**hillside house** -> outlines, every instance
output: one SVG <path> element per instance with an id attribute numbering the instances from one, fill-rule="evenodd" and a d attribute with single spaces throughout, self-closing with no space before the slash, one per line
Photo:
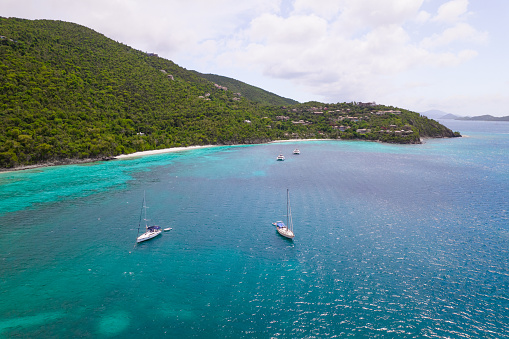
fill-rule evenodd
<path id="1" fill-rule="evenodd" d="M 227 87 L 219 85 L 220 84 L 214 84 L 215 87 L 222 90 L 227 91 L 228 89 Z"/>

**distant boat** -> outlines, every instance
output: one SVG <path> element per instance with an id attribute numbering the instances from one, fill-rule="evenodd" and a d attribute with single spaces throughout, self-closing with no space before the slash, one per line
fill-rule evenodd
<path id="1" fill-rule="evenodd" d="M 294 149 L 293 154 L 298 155 L 300 154 L 300 150 L 298 149 Z"/>
<path id="2" fill-rule="evenodd" d="M 276 228 L 277 232 L 282 236 L 287 238 L 292 239 L 294 238 L 293 227 L 293 223 L 291 213 L 290 201 L 289 196 L 289 190 L 287 189 L 287 225 L 282 221 L 278 221 L 273 223 L 273 225 L 277 227 Z"/>
<path id="3" fill-rule="evenodd" d="M 162 232 L 162 230 L 160 226 L 148 226 L 148 220 L 146 214 L 146 210 L 147 208 L 145 198 L 145 191 L 144 194 L 142 209 L 142 213 L 140 215 L 140 221 L 138 229 L 138 234 L 141 224 L 141 216 L 144 212 L 145 229 L 147 230 L 143 234 L 137 237 L 137 243 L 152 239 L 158 235 Z"/>
<path id="4" fill-rule="evenodd" d="M 277 158 L 277 161 L 284 161 L 285 159 L 286 158 L 282 155 L 284 154 L 280 154 Z"/>

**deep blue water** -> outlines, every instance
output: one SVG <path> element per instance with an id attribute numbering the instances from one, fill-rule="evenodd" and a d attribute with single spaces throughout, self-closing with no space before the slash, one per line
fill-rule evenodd
<path id="1" fill-rule="evenodd" d="M 200 149 L 83 165 L 55 167 L 0 174 L 0 337 L 245 338 L 338 338 L 354 337 L 385 338 L 509 338 L 509 123 L 446 121 L 442 123 L 465 134 L 464 138 L 427 140 L 423 145 L 394 145 L 366 142 L 336 141 L 314 141 Z M 173 229 L 152 240 L 135 246 L 144 190 L 151 222 Z M 293 242 L 279 236 L 270 222 L 285 218 L 287 187 L 290 191 L 295 234 Z M 283 163 L 274 160 L 281 151 L 288 158 Z M 300 157 L 290 154 L 296 146 L 302 151 Z"/>

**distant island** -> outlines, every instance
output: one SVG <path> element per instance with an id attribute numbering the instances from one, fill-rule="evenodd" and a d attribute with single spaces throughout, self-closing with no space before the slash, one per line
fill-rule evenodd
<path id="1" fill-rule="evenodd" d="M 487 121 L 509 121 L 509 116 L 497 117 L 490 115 L 485 115 L 469 117 L 464 117 L 448 113 L 438 110 L 430 110 L 422 113 L 422 114 L 432 119 L 450 119 L 454 120 Z"/>
<path id="2" fill-rule="evenodd" d="M 482 116 L 466 117 L 458 117 L 454 120 L 463 120 L 482 121 L 509 121 L 509 116 L 500 117 L 496 117 L 489 115 L 480 115 Z"/>
<path id="3" fill-rule="evenodd" d="M 330 139 L 363 140 L 407 144 L 420 144 L 422 138 L 437 138 L 462 136 L 437 122 L 415 112 L 392 106 L 380 105 L 373 102 L 301 103 L 230 78 L 187 70 L 153 53 L 136 50 L 83 26 L 68 22 L 49 20 L 31 20 L 0 17 L 0 76 L 2 83 L 0 94 L 0 170 L 55 164 L 64 164 L 113 159 L 119 155 L 137 152 L 189 146 L 251 144 L 281 140 L 304 139 Z"/>

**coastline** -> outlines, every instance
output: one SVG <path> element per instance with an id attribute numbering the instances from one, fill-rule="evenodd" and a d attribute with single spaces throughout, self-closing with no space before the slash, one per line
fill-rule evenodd
<path id="1" fill-rule="evenodd" d="M 40 168 L 58 166 L 73 165 L 90 163 L 102 161 L 109 161 L 126 159 L 150 155 L 170 153 L 205 148 L 227 146 L 225 145 L 194 145 L 196 146 L 177 147 L 153 150 L 143 151 L 106 157 L 81 159 L 69 159 L 58 161 L 49 162 L 32 165 L 29 165 L 6 169 L 0 169 L 0 174 L 20 171 Z M 315 139 L 296 139 L 274 140 L 261 144 L 285 143 L 292 142 L 319 141 L 342 140 L 340 139 Z M 424 143 L 426 138 L 421 138 L 421 143 Z M 245 144 L 237 144 L 241 146 Z"/>
<path id="2" fill-rule="evenodd" d="M 34 169 L 49 167 L 60 166 L 73 165 L 90 163 L 100 161 L 106 161 L 105 157 L 100 158 L 96 158 L 76 159 L 68 159 L 60 161 L 47 162 L 38 164 L 31 165 L 27 165 L 11 168 L 0 168 L 0 175 L 6 173 L 15 172 Z M 109 157 L 107 160 L 115 159 L 115 157 Z"/>
<path id="3" fill-rule="evenodd" d="M 226 145 L 194 145 L 196 146 L 177 147 L 154 150 L 143 151 L 127 154 L 123 154 L 116 156 L 96 158 L 78 159 L 70 159 L 66 160 L 49 162 L 6 169 L 0 169 L 0 175 L 7 173 L 33 169 L 57 166 L 71 165 L 91 163 L 101 161 L 105 161 L 118 160 L 151 155 L 169 153 L 191 150 L 205 148 L 225 146 Z M 276 140 L 268 142 L 265 144 L 307 141 L 314 141 L 335 140 L 337 139 L 289 139 L 285 140 Z"/>
<path id="4" fill-rule="evenodd" d="M 200 148 L 215 147 L 220 145 L 207 145 L 205 146 L 198 146 L 178 147 L 155 150 L 143 151 L 133 153 L 129 154 L 122 154 L 117 156 L 103 157 L 97 158 L 75 159 L 68 159 L 66 160 L 49 162 L 31 165 L 21 166 L 13 168 L 5 169 L 0 169 L 0 175 L 7 173 L 49 167 L 58 166 L 73 165 L 90 163 L 102 161 L 110 161 L 118 159 L 124 159 L 149 155 L 167 153 L 176 152 L 195 149 Z"/>

